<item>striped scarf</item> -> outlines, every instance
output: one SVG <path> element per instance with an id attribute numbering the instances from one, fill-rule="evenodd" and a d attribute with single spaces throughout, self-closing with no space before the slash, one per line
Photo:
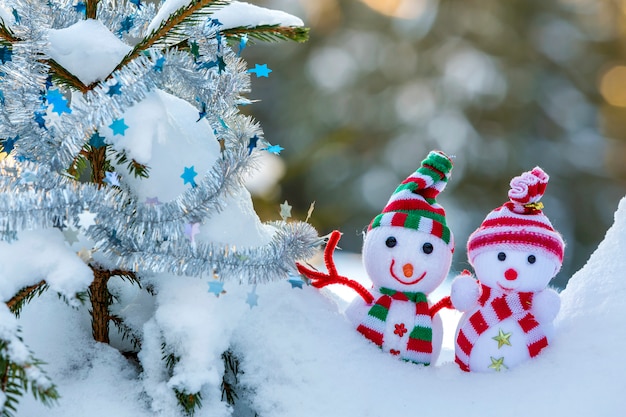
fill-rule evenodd
<path id="1" fill-rule="evenodd" d="M 479 303 L 482 307 L 470 316 L 458 333 L 456 343 L 457 347 L 455 361 L 463 371 L 470 372 L 469 359 L 474 346 L 479 337 L 488 329 L 493 327 L 504 320 L 511 317 L 517 321 L 526 337 L 526 345 L 531 358 L 536 356 L 548 345 L 548 341 L 540 325 L 530 311 L 534 294 L 533 292 L 524 292 L 496 293 L 491 301 L 487 303 L 491 296 L 492 289 L 482 284 L 482 293 Z"/>
<path id="2" fill-rule="evenodd" d="M 378 298 L 365 317 L 357 329 L 362 335 L 383 349 L 384 337 L 384 332 L 386 328 L 386 320 L 393 300 L 404 301 L 409 301 L 415 303 L 415 324 L 409 336 L 406 352 L 400 356 L 405 360 L 420 364 L 429 365 L 432 353 L 432 319 L 429 313 L 429 307 L 427 298 L 425 294 L 420 292 L 401 292 L 386 288 L 380 288 L 379 290 L 382 296 Z"/>

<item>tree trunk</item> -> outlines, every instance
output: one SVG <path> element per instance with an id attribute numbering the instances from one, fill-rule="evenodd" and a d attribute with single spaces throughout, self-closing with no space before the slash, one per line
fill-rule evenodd
<path id="1" fill-rule="evenodd" d="M 107 286 L 108 281 L 111 275 L 109 271 L 104 270 L 92 267 L 94 275 L 94 279 L 89 288 L 89 294 L 92 307 L 92 333 L 95 341 L 109 344 L 109 307 L 111 299 Z"/>

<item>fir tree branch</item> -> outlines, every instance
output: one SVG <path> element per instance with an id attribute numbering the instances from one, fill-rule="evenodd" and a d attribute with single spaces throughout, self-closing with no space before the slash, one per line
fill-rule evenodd
<path id="1" fill-rule="evenodd" d="M 19 291 L 16 295 L 9 300 L 6 304 L 10 311 L 18 317 L 24 305 L 47 290 L 48 286 L 46 282 L 43 280 L 38 283 L 24 288 Z"/>
<path id="2" fill-rule="evenodd" d="M 62 66 L 52 59 L 50 59 L 46 62 L 50 69 L 54 81 L 59 85 L 63 85 L 72 89 L 85 93 L 97 85 L 97 83 L 92 84 L 91 86 L 87 86 L 80 81 L 75 75 L 68 71 Z"/>
<path id="3" fill-rule="evenodd" d="M 165 38 L 177 34 L 177 29 L 181 28 L 190 23 L 201 14 L 208 14 L 207 9 L 213 6 L 222 6 L 228 4 L 228 1 L 220 0 L 194 0 L 188 5 L 181 8 L 174 13 L 157 28 L 135 46 L 122 60 L 113 71 L 114 72 L 122 68 L 145 51 L 154 46 L 163 42 Z"/>
<path id="4" fill-rule="evenodd" d="M 309 37 L 309 28 L 306 27 L 270 25 L 260 25 L 262 26 L 248 27 L 237 27 L 223 30 L 222 34 L 229 38 L 240 38 L 245 34 L 254 39 L 262 41 L 271 42 L 286 40 L 291 40 L 301 43 L 307 41 Z"/>
<path id="5" fill-rule="evenodd" d="M 14 43 L 20 40 L 13 34 L 13 32 L 4 24 L 6 23 L 2 22 L 0 24 L 0 39 L 4 40 L 10 43 Z"/>

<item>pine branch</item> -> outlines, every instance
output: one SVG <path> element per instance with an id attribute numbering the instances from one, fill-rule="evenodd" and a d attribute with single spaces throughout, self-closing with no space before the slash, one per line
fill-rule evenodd
<path id="1" fill-rule="evenodd" d="M 222 0 L 194 0 L 188 5 L 181 8 L 174 13 L 157 28 L 135 46 L 124 58 L 113 71 L 114 72 L 122 68 L 145 51 L 154 46 L 164 43 L 167 38 L 172 38 L 179 34 L 179 30 L 197 21 L 201 16 L 212 13 L 208 9 L 212 7 L 227 5 L 230 2 Z"/>
<path id="2" fill-rule="evenodd" d="M 307 41 L 309 37 L 309 28 L 305 27 L 290 27 L 275 25 L 260 25 L 262 26 L 248 27 L 237 27 L 223 30 L 222 34 L 229 38 L 240 38 L 245 34 L 254 39 L 267 42 L 272 42 L 290 40 L 301 43 Z"/>
<path id="3" fill-rule="evenodd" d="M 81 92 L 85 93 L 97 85 L 97 83 L 92 84 L 91 86 L 87 86 L 80 81 L 77 77 L 68 71 L 62 66 L 52 59 L 50 59 L 46 62 L 50 69 L 53 79 L 58 85 L 62 85 Z"/>
<path id="4" fill-rule="evenodd" d="M 0 24 L 0 39 L 1 39 L 10 43 L 14 43 L 16 42 L 20 40 L 13 34 L 13 32 L 4 24 L 6 23 L 2 22 Z"/>
<path id="5" fill-rule="evenodd" d="M 38 283 L 24 288 L 19 291 L 14 297 L 9 300 L 6 304 L 10 311 L 18 317 L 20 314 L 23 307 L 34 298 L 44 293 L 48 288 L 47 283 L 43 280 Z"/>

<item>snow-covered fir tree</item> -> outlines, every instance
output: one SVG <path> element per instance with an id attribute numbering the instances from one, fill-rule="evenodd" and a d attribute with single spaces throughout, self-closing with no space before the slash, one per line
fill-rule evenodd
<path id="1" fill-rule="evenodd" d="M 237 379 L 237 358 L 229 350 L 228 341 L 205 343 L 191 317 L 209 321 L 215 312 L 205 300 L 219 296 L 228 285 L 264 283 L 289 277 L 297 260 L 309 258 L 320 239 L 308 223 L 288 221 L 287 205 L 281 221 L 263 225 L 257 216 L 242 181 L 253 169 L 259 152 L 280 152 L 281 147 L 266 140 L 257 122 L 239 113 L 239 106 L 249 105 L 250 76 L 265 77 L 272 71 L 264 64 L 249 65 L 240 57 L 249 40 L 305 40 L 308 33 L 301 20 L 288 14 L 244 3 L 221 0 L 167 0 L 159 4 L 137 0 L 3 0 L 0 5 L 0 142 L 4 154 L 0 166 L 0 293 L 5 304 L 0 305 L 0 400 L 3 416 L 19 411 L 18 398 L 28 390 L 47 405 L 62 395 L 46 368 L 20 337 L 20 326 L 16 318 L 27 304 L 47 292 L 56 292 L 67 303 L 88 315 L 94 340 L 114 346 L 139 366 L 147 407 L 155 412 L 176 409 L 189 415 L 200 409 L 203 401 L 226 410 L 236 397 L 232 381 Z M 253 286 L 247 300 L 251 308 L 257 300 Z"/>

